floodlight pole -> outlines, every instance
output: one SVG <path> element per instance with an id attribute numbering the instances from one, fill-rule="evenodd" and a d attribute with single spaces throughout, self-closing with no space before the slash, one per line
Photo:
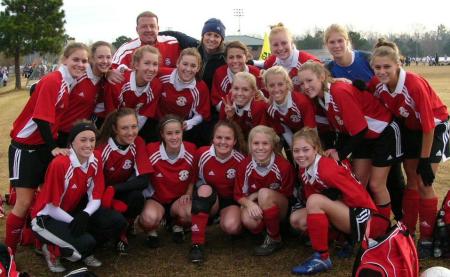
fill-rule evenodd
<path id="1" fill-rule="evenodd" d="M 241 23 L 240 19 L 244 16 L 244 9 L 240 8 L 236 8 L 238 9 L 233 9 L 233 15 L 238 18 L 238 35 L 241 35 L 241 26 L 240 22 Z"/>

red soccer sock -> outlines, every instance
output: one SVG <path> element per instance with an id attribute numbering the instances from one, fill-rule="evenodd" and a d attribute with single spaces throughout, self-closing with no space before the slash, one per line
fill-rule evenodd
<path id="1" fill-rule="evenodd" d="M 8 216 L 6 222 L 5 244 L 12 249 L 13 253 L 17 252 L 16 251 L 17 246 L 20 241 L 23 227 L 25 223 L 25 218 L 21 218 L 17 216 L 11 212 Z"/>
<path id="2" fill-rule="evenodd" d="M 415 233 L 418 216 L 419 210 L 419 202 L 420 198 L 419 194 L 417 190 L 407 189 L 405 189 L 402 203 L 403 213 L 404 215 L 402 220 L 409 230 L 411 234 Z"/>
<path id="3" fill-rule="evenodd" d="M 207 213 L 201 212 L 197 214 L 192 214 L 192 224 L 191 228 L 192 234 L 192 244 L 204 244 L 205 242 L 205 238 L 206 228 L 208 221 L 209 216 Z"/>
<path id="4" fill-rule="evenodd" d="M 280 239 L 280 222 L 279 218 L 280 210 L 278 206 L 279 205 L 275 205 L 271 207 L 263 210 L 263 220 L 265 224 L 268 235 L 272 238 L 278 240 Z"/>
<path id="5" fill-rule="evenodd" d="M 311 242 L 313 249 L 321 254 L 321 259 L 326 259 L 329 257 L 328 246 L 328 236 L 329 222 L 326 214 L 322 213 L 316 214 L 307 214 L 307 220 L 308 232 Z"/>
<path id="6" fill-rule="evenodd" d="M 384 217 L 388 220 L 390 221 L 391 215 L 391 203 L 386 203 L 388 204 L 381 205 L 377 205 L 377 209 L 379 214 Z"/>
<path id="7" fill-rule="evenodd" d="M 420 223 L 420 239 L 431 239 L 433 236 L 433 231 L 435 223 L 437 213 L 438 197 L 426 199 L 420 199 L 419 213 Z"/>

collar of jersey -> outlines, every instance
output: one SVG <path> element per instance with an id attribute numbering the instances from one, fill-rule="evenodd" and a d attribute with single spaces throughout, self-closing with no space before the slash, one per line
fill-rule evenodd
<path id="1" fill-rule="evenodd" d="M 167 161 L 172 164 L 174 163 L 185 155 L 185 148 L 183 142 L 181 145 L 180 150 L 177 157 L 174 159 L 170 159 L 168 156 L 163 143 L 161 141 L 160 147 L 160 151 L 161 159 Z"/>
<path id="2" fill-rule="evenodd" d="M 308 167 L 305 171 L 306 178 L 309 183 L 313 183 L 316 179 L 318 168 L 318 164 L 322 156 L 320 154 L 316 154 L 315 160 L 314 160 L 313 164 Z"/>
<path id="3" fill-rule="evenodd" d="M 113 139 L 113 138 L 110 137 L 108 140 L 108 144 L 114 152 L 115 151 L 116 151 L 122 154 L 126 154 L 130 148 L 130 145 L 123 150 L 120 149 L 116 144 Z"/>
<path id="4" fill-rule="evenodd" d="M 244 107 L 240 108 L 237 107 L 235 103 L 233 103 L 234 109 L 235 107 L 235 112 L 238 116 L 242 116 L 244 113 L 244 111 L 250 112 L 251 104 L 253 100 L 253 99 L 249 101 Z"/>
<path id="5" fill-rule="evenodd" d="M 395 89 L 393 94 L 401 94 L 403 89 L 406 78 L 406 71 L 402 68 L 400 68 L 398 81 Z M 386 84 L 383 84 L 384 88 L 384 90 L 389 91 L 389 90 Z"/>
<path id="6" fill-rule="evenodd" d="M 72 167 L 77 168 L 77 167 L 81 167 L 82 165 L 78 159 L 78 158 L 75 152 L 72 148 L 70 148 L 70 152 L 69 157 Z M 88 162 L 88 165 L 94 161 L 94 154 L 92 153 L 88 159 L 87 164 Z"/>
<path id="7" fill-rule="evenodd" d="M 210 151 L 210 155 L 212 156 L 218 161 L 223 164 L 224 163 L 225 163 L 231 159 L 233 157 L 234 153 L 235 150 L 233 149 L 229 156 L 224 159 L 220 159 L 219 156 L 218 158 L 215 152 L 215 148 L 214 145 L 211 145 L 209 151 Z"/>
<path id="8" fill-rule="evenodd" d="M 58 69 L 61 73 L 64 81 L 67 83 L 69 90 L 71 90 L 74 86 L 76 82 L 76 79 L 71 76 L 67 68 L 67 66 L 63 65 L 61 65 Z"/>
<path id="9" fill-rule="evenodd" d="M 290 56 L 285 60 L 282 60 L 277 57 L 276 60 L 275 64 L 279 65 L 286 69 L 290 70 L 292 68 L 296 68 L 298 63 L 299 57 L 299 50 L 296 49 L 294 45 Z"/>
<path id="10" fill-rule="evenodd" d="M 281 104 L 277 104 L 274 100 L 273 104 L 274 108 L 279 111 L 281 111 L 281 110 L 284 105 L 287 110 L 293 107 L 293 104 L 291 91 L 287 91 L 289 92 L 287 93 L 285 103 Z"/>
<path id="11" fill-rule="evenodd" d="M 87 76 L 91 81 L 94 85 L 98 85 L 96 84 L 100 81 L 101 77 L 97 76 L 94 74 L 92 69 L 90 65 L 88 65 L 86 69 L 86 74 Z"/>
<path id="12" fill-rule="evenodd" d="M 227 67 L 227 76 L 230 82 L 230 84 L 232 83 L 234 79 L 234 75 L 236 75 L 229 69 L 231 68 Z M 244 69 L 242 72 L 249 72 L 248 66 L 246 65 L 245 64 Z"/>
<path id="13" fill-rule="evenodd" d="M 178 69 L 174 69 L 170 75 L 169 82 L 174 86 L 176 91 L 181 91 L 185 89 L 194 89 L 196 86 L 196 82 L 195 78 L 189 82 L 187 83 L 182 81 L 179 76 L 178 71 Z"/>
<path id="14" fill-rule="evenodd" d="M 143 93 L 148 91 L 150 83 L 147 83 L 143 90 L 137 88 L 138 87 L 136 81 L 136 75 L 135 71 L 132 71 L 130 75 L 130 90 L 134 91 L 137 96 L 139 96 L 143 94 Z"/>

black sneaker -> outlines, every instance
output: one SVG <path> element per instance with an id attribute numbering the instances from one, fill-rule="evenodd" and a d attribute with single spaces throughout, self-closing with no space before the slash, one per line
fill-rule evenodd
<path id="1" fill-rule="evenodd" d="M 433 245 L 432 241 L 424 240 L 419 240 L 417 246 L 417 248 L 418 256 L 420 260 L 424 259 L 428 259 L 432 257 L 433 255 Z"/>
<path id="2" fill-rule="evenodd" d="M 268 235 L 266 235 L 264 242 L 260 245 L 254 248 L 254 255 L 259 256 L 265 256 L 270 255 L 281 248 L 282 246 L 282 242 L 280 238 L 280 240 L 276 240 L 272 238 Z"/>
<path id="3" fill-rule="evenodd" d="M 172 228 L 172 239 L 175 243 L 180 244 L 184 242 L 185 240 L 184 231 L 182 227 L 177 225 L 173 225 Z"/>
<path id="4" fill-rule="evenodd" d="M 191 247 L 189 254 L 189 259 L 190 259 L 192 263 L 202 263 L 204 260 L 204 247 L 203 245 L 193 244 Z"/>
<path id="5" fill-rule="evenodd" d="M 116 245 L 116 249 L 119 254 L 122 255 L 127 255 L 128 253 L 128 247 L 129 247 L 127 242 L 120 240 L 119 240 Z"/>
<path id="6" fill-rule="evenodd" d="M 159 236 L 148 235 L 147 238 L 145 244 L 146 242 L 147 247 L 154 249 L 154 248 L 158 248 L 160 247 L 160 243 Z"/>

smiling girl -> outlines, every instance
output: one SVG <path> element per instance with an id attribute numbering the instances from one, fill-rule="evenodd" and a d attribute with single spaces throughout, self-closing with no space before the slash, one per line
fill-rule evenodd
<path id="1" fill-rule="evenodd" d="M 210 113 L 209 91 L 205 83 L 195 78 L 201 66 L 201 56 L 195 48 L 186 48 L 181 53 L 177 62 L 177 68 L 172 70 L 167 68 L 160 73 L 160 78 L 164 92 L 159 99 L 157 113 L 159 119 L 168 114 L 174 114 L 183 119 L 183 128 L 185 132 L 185 139 L 198 144 L 199 130 L 199 124 L 204 121 L 209 119 Z"/>
<path id="2" fill-rule="evenodd" d="M 243 226 L 249 230 L 254 234 L 260 234 L 264 229 L 268 232 L 264 241 L 261 245 L 254 248 L 254 254 L 258 256 L 264 256 L 269 255 L 281 248 L 282 244 L 280 232 L 280 221 L 286 217 L 288 209 L 288 203 L 293 193 L 294 174 L 290 163 L 278 153 L 279 145 L 279 138 L 273 129 L 262 125 L 258 125 L 250 131 L 248 142 L 249 156 L 240 163 L 236 175 L 234 191 L 234 198 L 241 206 L 241 218 Z"/>
<path id="3" fill-rule="evenodd" d="M 351 235 L 355 241 L 361 241 L 365 232 L 366 225 L 372 212 L 377 210 L 369 194 L 348 168 L 332 158 L 323 155 L 319 137 L 314 129 L 306 127 L 294 134 L 292 151 L 294 160 L 299 165 L 299 176 L 303 181 L 303 187 L 306 200 L 306 206 L 293 212 L 290 217 L 291 224 L 296 230 L 307 231 L 311 241 L 312 247 L 315 252 L 309 259 L 292 269 L 292 273 L 304 275 L 318 273 L 331 269 L 332 265 L 328 250 L 328 233 L 330 223 L 341 232 Z M 339 195 L 338 199 L 331 199 L 325 191 L 335 191 Z"/>
<path id="4" fill-rule="evenodd" d="M 379 98 L 392 113 L 403 122 L 403 126 L 405 145 L 405 159 L 403 164 L 407 179 L 407 187 L 405 191 L 403 200 L 404 222 L 412 234 L 415 230 L 418 217 L 420 221 L 420 239 L 418 245 L 419 258 L 429 258 L 432 253 L 432 241 L 433 231 L 437 210 L 438 199 L 432 186 L 439 164 L 444 156 L 449 156 L 448 140 L 449 136 L 449 125 L 448 121 L 449 115 L 447 108 L 428 82 L 422 77 L 413 73 L 405 71 L 401 66 L 399 50 L 394 43 L 380 39 L 374 49 L 371 64 L 376 76 L 370 83 L 374 90 L 374 95 Z"/>
<path id="5" fill-rule="evenodd" d="M 12 140 L 9 149 L 9 168 L 11 184 L 16 190 L 17 198 L 13 208 L 6 221 L 5 244 L 15 252 L 17 244 L 21 237 L 22 229 L 25 223 L 25 217 L 30 207 L 37 187 L 43 182 L 46 169 L 52 157 L 59 155 L 69 155 L 69 150 L 65 148 L 59 148 L 56 143 L 57 137 L 57 131 L 69 105 L 69 93 L 75 84 L 76 80 L 84 74 L 88 63 L 88 47 L 81 43 L 71 43 L 65 48 L 61 61 L 61 66 L 55 71 L 43 77 L 37 84 L 34 92 L 20 114 L 14 122 L 10 135 Z"/>
<path id="6" fill-rule="evenodd" d="M 240 72 L 235 74 L 233 83 L 231 89 L 231 94 L 223 98 L 223 104 L 220 111 L 219 119 L 226 119 L 231 120 L 237 123 L 243 132 L 245 138 L 247 138 L 248 134 L 252 128 L 258 125 L 265 125 L 265 115 L 267 107 L 267 102 L 260 100 L 256 100 L 255 96 L 258 92 L 258 90 L 255 77 L 251 74 L 247 72 Z"/>
<path id="7" fill-rule="evenodd" d="M 267 69 L 276 65 L 282 66 L 288 73 L 293 82 L 294 90 L 301 91 L 300 84 L 297 74 L 298 70 L 302 64 L 309 60 L 320 62 L 320 60 L 316 57 L 307 52 L 297 50 L 293 41 L 293 37 L 289 30 L 281 23 L 277 23 L 279 24 L 272 26 L 269 36 L 269 39 L 271 54 L 261 65 L 257 61 L 257 65 Z"/>
<path id="8" fill-rule="evenodd" d="M 160 55 L 159 51 L 155 47 L 146 45 L 139 48 L 133 55 L 132 61 L 133 71 L 124 73 L 124 82 L 114 85 L 107 83 L 105 95 L 105 108 L 107 114 L 121 107 L 126 107 L 134 109 L 138 115 L 138 125 L 140 130 L 144 125 L 148 118 L 155 118 L 157 101 L 161 91 L 161 85 L 158 78 L 155 78 L 158 73 Z"/>
<path id="9" fill-rule="evenodd" d="M 147 149 L 150 161 L 155 172 L 150 175 L 150 180 L 154 190 L 154 194 L 146 202 L 144 209 L 139 218 L 139 222 L 144 230 L 148 232 L 147 247 L 154 248 L 159 246 L 159 240 L 156 230 L 164 218 L 172 225 L 173 239 L 176 243 L 182 243 L 184 240 L 184 234 L 183 227 L 191 225 L 191 202 L 194 182 L 195 180 L 195 170 L 194 157 L 196 149 L 195 145 L 191 143 L 183 141 L 183 120 L 175 115 L 169 114 L 160 119 L 160 132 L 161 142 L 156 142 L 147 144 Z"/>
<path id="10" fill-rule="evenodd" d="M 214 127 L 212 145 L 199 148 L 196 155 L 198 174 L 198 180 L 194 191 L 192 203 L 192 246 L 189 255 L 190 260 L 195 263 L 203 262 L 204 258 L 204 253 L 205 235 L 208 218 L 220 213 L 220 227 L 226 234 L 235 235 L 241 232 L 240 208 L 233 198 L 233 191 L 237 167 L 245 157 L 241 154 L 245 146 L 243 138 L 238 126 L 234 122 L 228 121 L 219 121 Z"/>

